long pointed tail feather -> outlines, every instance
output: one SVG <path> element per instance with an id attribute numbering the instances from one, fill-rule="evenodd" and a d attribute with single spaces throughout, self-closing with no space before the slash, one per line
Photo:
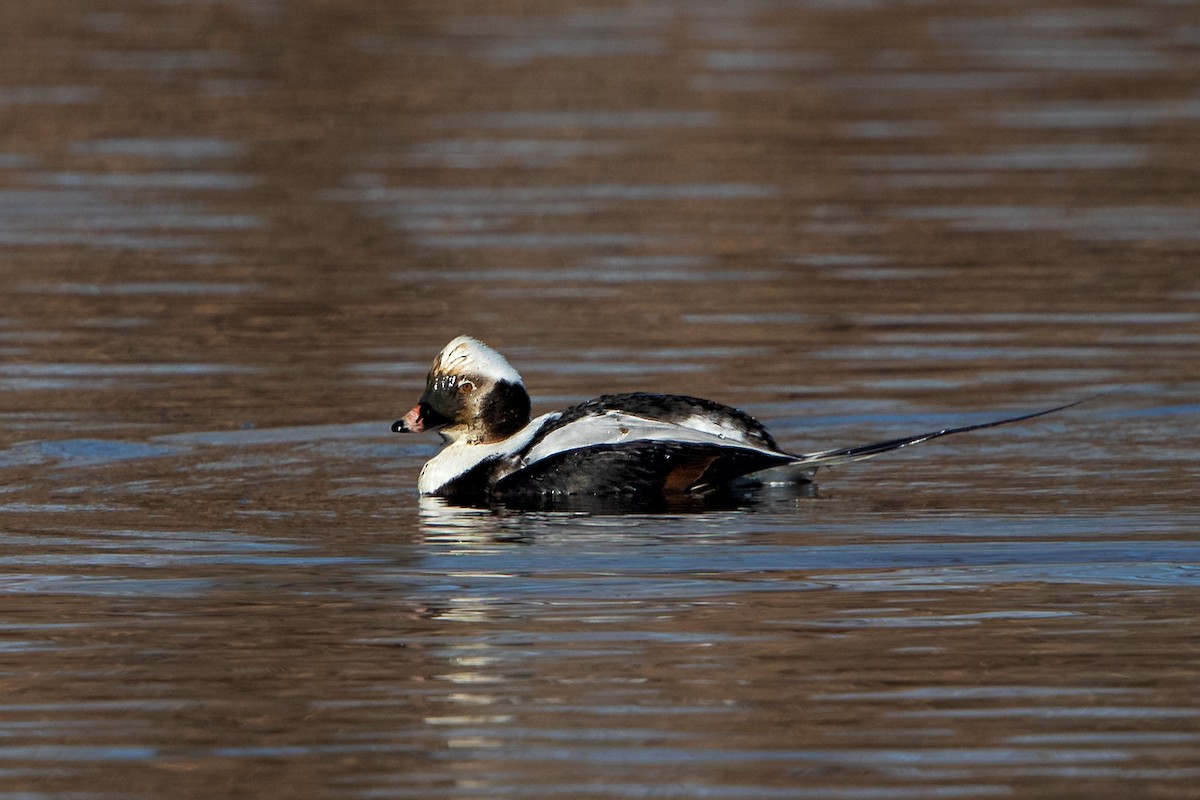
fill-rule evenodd
<path id="1" fill-rule="evenodd" d="M 1104 392 L 1069 403 L 1027 414 L 981 423 L 945 429 L 845 448 L 835 449 L 797 455 L 795 464 L 811 467 L 828 466 L 864 460 L 909 446 L 947 435 L 991 428 L 1041 417 L 1088 402 L 1109 392 Z"/>

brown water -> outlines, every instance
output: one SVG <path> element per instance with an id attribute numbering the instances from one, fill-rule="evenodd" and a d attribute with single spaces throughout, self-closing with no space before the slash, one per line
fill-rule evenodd
<path id="1" fill-rule="evenodd" d="M 1200 161 L 1200 17 L 1192 3 L 574 3 L 41 0 L 0 7 L 0 798 L 719 798 L 1200 797 L 1200 502 Z M 1030 410 L 1117 386 L 1120 390 L 1050 419 L 947 440 L 823 476 L 815 496 L 768 490 L 745 509 L 663 517 L 461 512 L 416 499 L 416 473 L 436 442 L 390 435 L 387 425 L 415 399 L 432 354 L 459 332 L 484 337 L 522 369 L 539 412 L 607 391 L 640 389 L 698 394 L 745 407 L 795 450 L 839 446 Z"/>

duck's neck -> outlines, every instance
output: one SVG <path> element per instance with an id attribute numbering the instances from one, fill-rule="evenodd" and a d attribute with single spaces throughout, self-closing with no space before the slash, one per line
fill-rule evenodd
<path id="1" fill-rule="evenodd" d="M 524 428 L 530 421 L 531 402 L 525 388 L 519 383 L 504 381 L 498 381 L 491 389 L 481 403 L 478 417 L 469 428 L 466 436 L 474 443 L 490 444 L 505 440 Z"/>

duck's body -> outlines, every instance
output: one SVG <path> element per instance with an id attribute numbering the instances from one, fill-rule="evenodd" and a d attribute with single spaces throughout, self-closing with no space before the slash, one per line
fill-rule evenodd
<path id="1" fill-rule="evenodd" d="M 640 393 L 609 395 L 530 420 L 530 402 L 519 375 L 498 352 L 469 337 L 457 337 L 436 358 L 427 379 L 426 390 L 417 406 L 392 426 L 396 432 L 438 431 L 449 444 L 424 465 L 418 483 L 419 493 L 467 503 L 491 502 L 536 504 L 556 498 L 587 496 L 636 497 L 703 496 L 772 470 L 773 478 L 781 473 L 790 482 L 808 482 L 818 466 L 859 460 L 932 438 L 1031 418 L 1059 409 L 856 447 L 796 455 L 782 451 L 761 423 L 736 408 L 694 397 Z"/>
<path id="2" fill-rule="evenodd" d="M 424 466 L 417 486 L 422 494 L 468 499 L 529 500 L 538 497 L 589 495 L 644 495 L 670 493 L 705 493 L 758 470 L 792 463 L 794 457 L 779 450 L 771 436 L 756 420 L 732 408 L 693 397 L 646 394 L 607 395 L 564 410 L 538 417 L 510 437 L 494 443 L 453 441 Z"/>

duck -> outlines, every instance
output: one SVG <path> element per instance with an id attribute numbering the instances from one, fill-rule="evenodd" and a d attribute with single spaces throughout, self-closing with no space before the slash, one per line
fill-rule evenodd
<path id="1" fill-rule="evenodd" d="M 736 487 L 774 483 L 811 484 L 817 468 L 864 460 L 940 437 L 1028 420 L 1068 408 L 1083 400 L 1027 414 L 853 446 L 796 454 L 782 449 L 761 422 L 738 408 L 694 396 L 638 392 L 605 395 L 531 419 L 531 400 L 520 374 L 501 354 L 478 339 L 463 335 L 453 339 L 435 356 L 418 403 L 391 426 L 394 433 L 437 432 L 445 445 L 423 465 L 417 484 L 418 494 L 464 505 L 548 506 L 568 498 L 706 498 Z"/>

